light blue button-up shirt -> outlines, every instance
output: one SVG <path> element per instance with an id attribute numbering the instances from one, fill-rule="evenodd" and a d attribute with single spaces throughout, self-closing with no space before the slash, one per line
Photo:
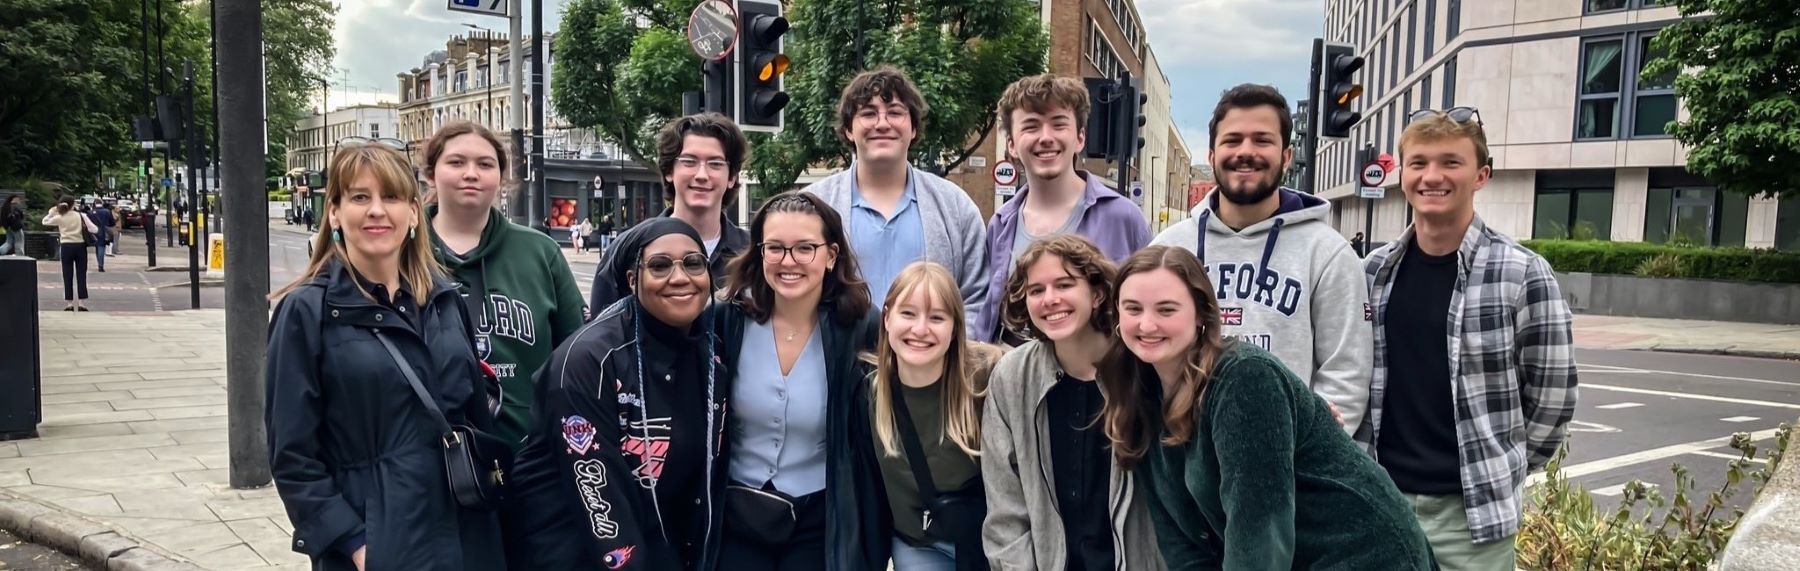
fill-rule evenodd
<path id="1" fill-rule="evenodd" d="M 868 283 L 872 302 L 878 306 L 884 303 L 893 280 L 906 266 L 924 257 L 924 232 L 913 179 L 909 169 L 905 190 L 892 217 L 886 216 L 863 199 L 853 175 L 851 179 L 851 216 L 847 221 L 849 238 L 864 279 Z"/>
<path id="2" fill-rule="evenodd" d="M 827 367 L 819 328 L 815 328 L 790 373 L 782 375 L 773 325 L 746 320 L 743 343 L 736 361 L 738 373 L 732 392 L 732 407 L 735 419 L 731 428 L 732 445 L 729 471 L 734 482 L 760 488 L 764 482 L 773 482 L 776 489 L 793 496 L 801 496 L 823 490 L 826 484 Z"/>

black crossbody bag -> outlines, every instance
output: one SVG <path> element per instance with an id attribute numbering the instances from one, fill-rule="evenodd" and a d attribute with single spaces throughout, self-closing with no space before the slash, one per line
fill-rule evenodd
<path id="1" fill-rule="evenodd" d="M 467 509 L 496 510 L 507 497 L 506 476 L 513 468 L 512 450 L 504 440 L 467 425 L 450 423 L 434 399 L 426 390 L 409 364 L 394 344 L 378 331 L 373 334 L 388 351 L 420 400 L 445 432 L 440 440 L 443 448 L 446 474 L 454 498 L 459 505 Z"/>
<path id="2" fill-rule="evenodd" d="M 897 380 L 890 384 L 895 418 L 901 433 L 900 438 L 924 506 L 923 529 L 928 537 L 956 545 L 960 554 L 968 542 L 979 540 L 982 526 L 986 513 L 985 493 L 982 485 L 976 485 L 952 494 L 939 493 L 931 478 L 927 460 Z"/>

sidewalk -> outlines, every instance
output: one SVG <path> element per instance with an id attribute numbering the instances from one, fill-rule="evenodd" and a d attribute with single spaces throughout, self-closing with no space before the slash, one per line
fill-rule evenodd
<path id="1" fill-rule="evenodd" d="M 91 313 L 41 312 L 45 416 L 39 439 L 0 442 L 0 527 L 49 509 L 53 515 L 38 517 L 39 526 L 70 514 L 91 520 L 74 538 L 104 536 L 108 529 L 144 546 L 140 551 L 171 556 L 210 570 L 306 569 L 308 561 L 288 548 L 291 529 L 273 487 L 242 491 L 228 487 L 223 311 L 215 310 L 142 313 Z M 1800 327 L 1580 316 L 1576 320 L 1576 343 L 1583 348 L 1756 351 L 1800 357 Z"/>

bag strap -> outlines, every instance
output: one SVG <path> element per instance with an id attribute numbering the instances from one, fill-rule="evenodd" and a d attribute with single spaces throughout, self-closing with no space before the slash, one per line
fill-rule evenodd
<path id="1" fill-rule="evenodd" d="M 447 430 L 451 430 L 451 426 L 444 414 L 435 401 L 425 389 L 408 362 L 389 339 L 378 331 L 373 331 L 374 336 L 383 345 L 395 362 L 417 396 L 431 414 L 433 418 Z"/>
<path id="2" fill-rule="evenodd" d="M 900 438 L 908 458 L 908 462 L 915 479 L 923 503 L 928 508 L 936 500 L 938 493 L 931 479 L 928 464 L 897 379 L 896 377 L 889 382 L 895 418 L 899 428 Z"/>

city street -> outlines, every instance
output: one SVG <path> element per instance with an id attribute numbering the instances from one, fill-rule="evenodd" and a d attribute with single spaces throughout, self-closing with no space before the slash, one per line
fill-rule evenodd
<path id="1" fill-rule="evenodd" d="M 50 548 L 27 542 L 11 533 L 0 528 L 0 571 L 88 571 L 96 568 L 85 564 L 70 556 Z"/>

